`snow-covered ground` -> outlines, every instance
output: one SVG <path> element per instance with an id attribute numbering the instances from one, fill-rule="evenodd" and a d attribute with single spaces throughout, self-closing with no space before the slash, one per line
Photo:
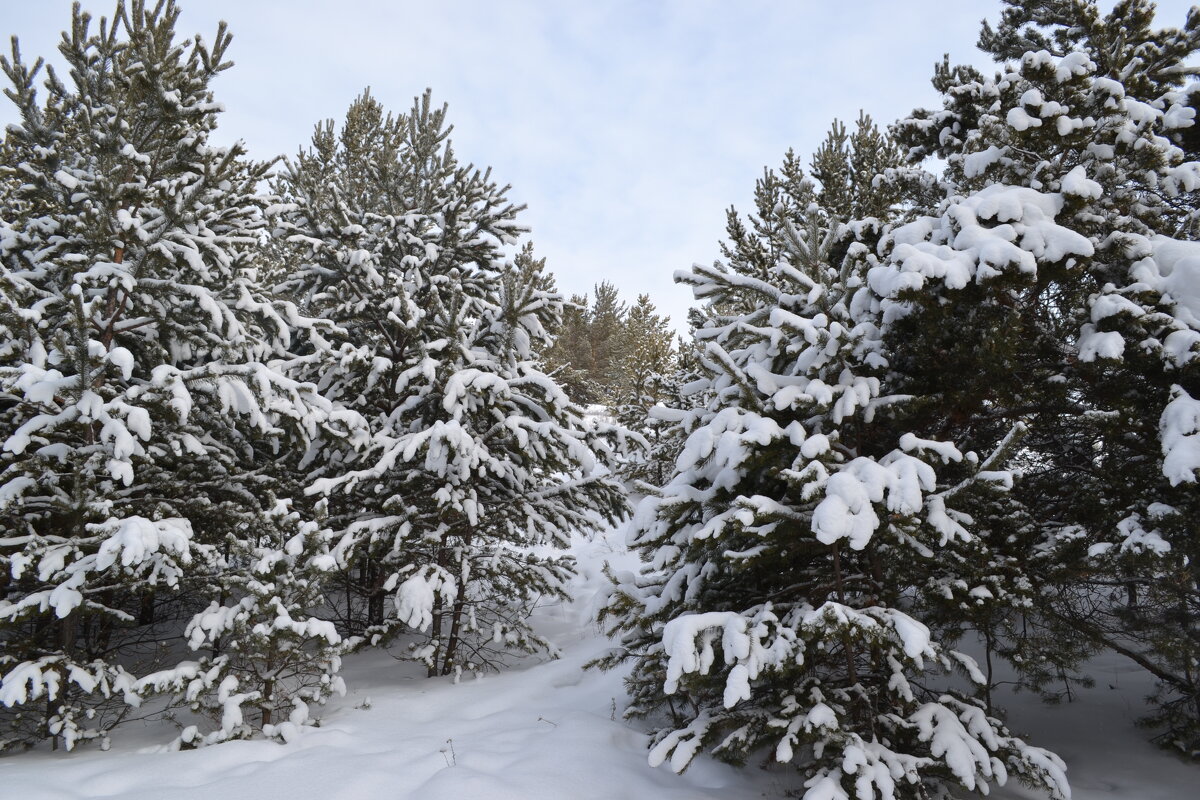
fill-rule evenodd
<path id="1" fill-rule="evenodd" d="M 581 669 L 608 646 L 591 621 L 604 559 L 628 559 L 616 531 L 590 542 L 578 541 L 575 549 L 582 566 L 573 604 L 540 608 L 539 631 L 560 645 L 563 658 L 545 663 L 532 660 L 509 671 L 453 684 L 447 679 L 424 679 L 421 670 L 379 651 L 350 658 L 344 672 L 349 692 L 322 710 L 322 724 L 289 745 L 254 740 L 183 752 L 147 752 L 147 742 L 171 738 L 173 731 L 160 725 L 144 730 L 119 729 L 109 753 L 83 748 L 73 753 L 32 752 L 0 760 L 0 798 L 19 800 L 64 800 L 76 798 L 270 800 L 361 800 L 384 797 L 397 800 L 610 800 L 624 798 L 749 800 L 779 794 L 784 772 L 747 777 L 724 765 L 698 762 L 683 777 L 646 765 L 646 737 L 621 721 L 622 675 Z"/>
<path id="2" fill-rule="evenodd" d="M 1096 685 L 1089 689 L 1072 685 L 1073 701 L 1050 706 L 1031 693 L 999 695 L 997 700 L 1009 710 L 1008 723 L 1029 741 L 1052 750 L 1066 760 L 1074 800 L 1194 800 L 1200 796 L 1200 765 L 1189 763 L 1155 746 L 1147 738 L 1152 734 L 1136 726 L 1136 720 L 1148 711 L 1144 699 L 1154 688 L 1149 676 L 1122 657 L 1112 654 L 1097 658 L 1088 666 Z M 1042 796 L 1011 785 L 993 796 L 1001 798 L 1038 798 Z"/>
<path id="3" fill-rule="evenodd" d="M 85 798 L 267 800 L 356 800 L 385 797 L 400 800 L 744 800 L 781 797 L 800 786 L 786 769 L 739 771 L 701 758 L 682 776 L 646 764 L 646 737 L 620 720 L 622 698 L 621 674 L 581 670 L 608 646 L 591 621 L 605 559 L 631 566 L 617 531 L 590 541 L 575 542 L 581 569 L 573 603 L 540 609 L 538 629 L 560 645 L 564 657 L 548 663 L 529 662 L 504 673 L 454 685 L 443 679 L 425 680 L 416 669 L 380 652 L 350 658 L 345 675 L 350 692 L 324 709 L 322 725 L 288 746 L 263 741 L 235 742 L 188 752 L 150 752 L 147 743 L 172 736 L 161 726 L 119 731 L 111 752 L 85 748 L 73 753 L 32 752 L 0 760 L 0 797 L 15 800 L 75 800 Z M 1011 724 L 1033 742 L 1058 751 L 1069 763 L 1075 800 L 1190 800 L 1198 795 L 1200 769 L 1152 747 L 1133 723 L 1149 685 L 1116 658 L 1097 662 L 1095 688 L 1081 691 L 1076 702 L 1049 708 L 1027 693 L 1010 698 Z M 993 796 L 1012 799 L 1038 797 L 1008 786 Z"/>

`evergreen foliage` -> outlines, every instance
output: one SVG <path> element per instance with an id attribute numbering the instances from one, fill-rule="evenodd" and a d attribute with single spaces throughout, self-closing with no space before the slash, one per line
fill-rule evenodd
<path id="1" fill-rule="evenodd" d="M 278 448 L 315 439 L 329 426 L 345 429 L 355 418 L 281 371 L 294 333 L 314 327 L 289 304 L 273 301 L 257 283 L 256 266 L 268 201 L 256 193 L 268 165 L 247 160 L 239 145 L 224 150 L 209 143 L 219 110 L 208 85 L 224 69 L 230 37 L 222 26 L 211 43 L 173 40 L 178 7 L 167 2 L 123 4 L 95 30 L 77 5 L 59 50 L 71 70 L 67 82 L 48 69 L 44 102 L 34 87 L 42 62 L 24 63 L 14 41 L 12 59 L 0 59 L 23 122 L 8 129 L 0 217 L 0 423 L 4 440 L 0 463 L 0 563 L 4 568 L 0 609 L 0 703 L 6 744 L 48 737 L 70 748 L 79 740 L 102 736 L 160 685 L 138 675 L 149 668 L 192 670 L 173 647 L 163 646 L 207 600 L 237 590 L 227 579 L 233 551 L 258 544 L 273 524 L 273 483 L 262 466 Z M 242 660 L 270 657 L 247 642 Z"/>
<path id="2" fill-rule="evenodd" d="M 673 360 L 674 345 L 669 319 L 661 315 L 648 295 L 639 295 L 631 306 L 621 301 L 616 287 L 610 282 L 595 285 L 593 301 L 585 295 L 574 295 L 564 307 L 563 319 L 552 332 L 554 340 L 543 356 L 548 369 L 577 401 L 605 405 L 615 413 L 625 404 L 649 389 L 650 375 L 670 373 L 674 369 Z M 651 389 L 648 393 L 658 399 L 661 393 Z M 642 424 L 639 416 L 634 426 Z"/>
<path id="3" fill-rule="evenodd" d="M 756 187 L 757 214 L 747 224 L 731 211 L 726 263 L 676 274 L 709 309 L 696 333 L 708 403 L 679 419 L 690 432 L 672 479 L 639 506 L 631 538 L 650 565 L 642 575 L 621 577 L 604 615 L 622 639 L 605 666 L 633 658 L 628 716 L 659 718 L 650 760 L 682 771 L 701 749 L 738 764 L 757 754 L 796 766 L 805 777 L 806 797 L 946 797 L 952 785 L 982 792 L 1012 776 L 1064 797 L 1068 792 L 1060 760 L 1012 735 L 978 698 L 952 690 L 939 676 L 958 669 L 980 684 L 985 680 L 972 658 L 941 643 L 935 623 L 947 597 L 974 604 L 992 596 L 972 566 L 989 559 L 988 548 L 956 506 L 967 496 L 987 497 L 1010 486 L 1012 475 L 1003 468 L 1019 440 L 1020 426 L 991 452 L 962 452 L 950 442 L 914 436 L 907 428 L 906 397 L 893 393 L 882 335 L 888 323 L 881 299 L 866 284 L 882 221 L 842 223 L 820 197 L 849 211 L 844 188 L 857 160 L 854 148 L 883 138 L 864 120 L 852 146 L 836 125 L 817 160 L 822 175 L 833 176 L 828 192 L 806 180 L 791 152 L 779 174 L 768 172 Z M 862 179 L 852 203 L 887 214 L 892 186 Z M 885 142 L 875 153 L 898 159 L 898 150 Z"/>
<path id="4" fill-rule="evenodd" d="M 545 353 L 546 366 L 572 397 L 580 401 L 606 406 L 610 417 L 625 429 L 638 435 L 637 446 L 624 459 L 619 472 L 626 481 L 644 481 L 657 486 L 664 481 L 677 448 L 666 446 L 673 426 L 664 419 L 653 418 L 666 401 L 679 405 L 677 355 L 668 318 L 659 314 L 648 295 L 639 295 L 631 307 L 620 300 L 615 286 L 605 281 L 595 287 L 595 299 L 589 304 L 588 296 L 574 296 L 565 308 L 562 322 L 557 326 L 553 345 Z"/>
<path id="5" fill-rule="evenodd" d="M 1008 2 L 997 27 L 985 25 L 979 43 L 1004 66 L 991 80 L 968 68 L 937 67 L 934 83 L 946 98 L 940 111 L 919 111 L 896 128 L 912 159 L 934 154 L 947 161 L 945 198 L 912 224 L 891 232 L 883 248 L 897 267 L 872 284 L 894 301 L 893 364 L 905 376 L 903 389 L 922 398 L 918 435 L 947 436 L 967 447 L 987 449 L 1018 422 L 1030 428 L 1020 458 L 1023 475 L 1005 502 L 971 512 L 1036 588 L 1025 614 L 1002 616 L 983 628 L 987 640 L 1006 643 L 1028 682 L 1046 690 L 1090 653 L 1106 647 L 1128 656 L 1159 679 L 1161 690 L 1151 720 L 1163 742 L 1193 756 L 1200 752 L 1200 663 L 1196 623 L 1200 616 L 1197 551 L 1195 472 L 1196 347 L 1200 331 L 1192 295 L 1200 165 L 1183 132 L 1196 127 L 1189 59 L 1200 43 L 1200 12 L 1193 10 L 1183 29 L 1152 29 L 1153 4 L 1129 0 L 1103 15 L 1094 2 Z"/>
<path id="6" fill-rule="evenodd" d="M 627 516 L 625 481 L 645 495 L 629 531 L 644 569 L 617 576 L 601 617 L 618 644 L 601 666 L 631 662 L 629 715 L 652 725 L 651 762 L 682 771 L 703 750 L 736 764 L 759 758 L 793 765 L 805 778 L 805 799 L 946 797 L 1019 779 L 1056 797 L 1069 796 L 1062 761 L 1009 732 L 995 703 L 994 659 L 1007 659 L 1023 684 L 1053 699 L 1086 677 L 1086 659 L 1108 649 L 1129 658 L 1159 682 L 1146 723 L 1163 746 L 1200 757 L 1200 217 L 1199 8 L 1178 28 L 1155 28 L 1149 0 L 1121 0 L 1106 14 L 1094 0 L 1005 0 L 998 22 L 983 24 L 978 45 L 999 64 L 994 76 L 944 60 L 933 72 L 942 107 L 916 110 L 885 133 L 864 113 L 851 127 L 837 121 L 806 166 L 793 150 L 755 184 L 753 214 L 728 210 L 720 262 L 675 274 L 697 297 L 690 339 L 678 341 L 646 294 L 627 304 L 610 281 L 565 303 L 521 226 L 507 186 L 455 156 L 446 111 L 424 93 L 405 114 L 389 115 L 368 90 L 280 170 L 212 142 L 220 108 L 209 87 L 228 67 L 229 32 L 177 42 L 175 0 L 128 0 L 97 25 L 76 5 L 60 46 L 66 77 L 13 51 L 0 61 L 21 119 L 0 140 L 0 747 L 103 741 L 119 721 L 164 714 L 180 723 L 182 748 L 259 735 L 290 742 L 329 696 L 342 692 L 341 657 L 356 648 L 400 640 L 433 677 L 496 668 L 518 652 L 554 652 L 527 621 L 539 601 L 563 599 L 575 569 L 565 545 Z"/>
<path id="7" fill-rule="evenodd" d="M 661 420 L 653 419 L 654 409 L 677 397 L 676 355 L 674 351 L 673 334 L 667 318 L 658 314 L 648 295 L 642 294 L 627 312 L 621 330 L 621 361 L 616 382 L 612 392 L 612 411 L 618 423 L 628 430 L 639 433 L 646 441 L 646 448 L 631 455 L 621 472 L 625 480 L 644 481 L 656 486 L 665 481 L 671 460 L 663 449 L 662 438 L 668 435 Z"/>
<path id="8" fill-rule="evenodd" d="M 602 400 L 603 390 L 599 381 L 593 376 L 589 324 L 589 303 L 587 295 L 572 295 L 563 306 L 562 318 L 553 334 L 554 340 L 552 345 L 543 356 L 546 369 L 573 399 L 581 403 L 593 404 Z"/>
<path id="9" fill-rule="evenodd" d="M 488 173 L 456 161 L 443 108 L 433 107 L 428 91 L 406 115 L 391 116 L 366 92 L 352 105 L 339 132 L 331 121 L 318 126 L 310 149 L 299 154 L 279 183 L 288 203 L 286 234 L 299 266 L 280 286 L 309 313 L 332 321 L 339 329 L 320 343 L 320 358 L 304 365 L 300 375 L 316 381 L 329 399 L 360 411 L 370 421 L 371 441 L 361 452 L 329 450 L 307 455 L 301 464 L 316 479 L 311 490 L 329 498 L 329 520 L 338 537 L 330 552 L 343 576 L 344 596 L 330 595 L 348 632 L 378 643 L 401 631 L 423 634 L 412 643 L 412 654 L 435 676 L 494 667 L 507 649 L 550 649 L 524 622 L 534 601 L 561 596 L 573 564 L 558 552 L 571 533 L 614 522 L 626 512 L 623 490 L 599 470 L 595 452 L 607 458 L 619 444 L 619 431 L 589 419 L 535 363 L 561 319 L 562 303 L 529 247 L 507 264 L 503 248 L 518 241 L 517 208 Z M 394 594 L 394 614 L 383 601 Z"/>

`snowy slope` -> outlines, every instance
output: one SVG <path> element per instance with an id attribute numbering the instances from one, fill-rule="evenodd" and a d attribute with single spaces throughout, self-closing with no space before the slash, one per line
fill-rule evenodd
<path id="1" fill-rule="evenodd" d="M 0 798 L 16 800 L 81 800 L 85 798 L 200 800 L 358 800 L 381 797 L 409 800 L 740 800 L 782 797 L 800 783 L 784 769 L 738 771 L 700 758 L 682 776 L 646 765 L 646 737 L 620 721 L 622 687 L 619 673 L 582 672 L 582 665 L 608 647 L 590 621 L 605 559 L 627 569 L 632 564 L 616 530 L 590 542 L 576 541 L 575 550 L 582 567 L 573 604 L 544 607 L 538 613 L 538 628 L 563 648 L 563 658 L 549 663 L 528 662 L 505 673 L 454 685 L 446 679 L 425 680 L 416 669 L 379 652 L 351 658 L 345 673 L 350 692 L 324 710 L 322 726 L 289 746 L 260 741 L 230 743 L 186 752 L 151 752 L 146 743 L 171 738 L 171 731 L 161 726 L 121 730 L 110 753 L 86 748 L 69 754 L 38 751 L 0 760 Z M 1049 708 L 1027 693 L 1009 698 L 1012 727 L 1067 759 L 1076 800 L 1190 800 L 1198 795 L 1200 769 L 1154 748 L 1133 724 L 1150 685 L 1115 657 L 1096 662 L 1096 688 L 1081 691 L 1074 703 Z M 1011 785 L 992 796 L 1009 799 L 1038 797 Z"/>

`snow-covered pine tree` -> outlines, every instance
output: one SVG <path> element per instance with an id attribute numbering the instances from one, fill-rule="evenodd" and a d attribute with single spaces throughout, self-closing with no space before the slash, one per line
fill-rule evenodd
<path id="1" fill-rule="evenodd" d="M 561 314 L 562 301 L 549 291 L 539 263 L 527 249 L 514 264 L 504 261 L 504 251 L 522 232 L 506 192 L 488 173 L 458 162 L 449 143 L 444 109 L 432 106 L 428 91 L 405 116 L 388 116 L 368 93 L 355 100 L 339 133 L 331 122 L 318 126 L 312 145 L 291 164 L 279 187 L 291 204 L 286 232 L 299 266 L 280 287 L 312 314 L 328 318 L 341 328 L 320 346 L 325 362 L 311 374 L 330 398 L 362 412 L 372 426 L 372 444 L 361 455 L 335 450 L 314 451 L 303 466 L 313 472 L 314 490 L 329 498 L 330 523 L 339 535 L 330 552 L 343 572 L 343 588 L 330 596 L 351 632 L 375 643 L 404 630 L 419 634 L 412 651 L 433 676 L 494 666 L 506 649 L 547 649 L 525 622 L 537 598 L 560 596 L 573 567 L 559 549 L 571 534 L 619 519 L 626 509 L 622 488 L 599 468 L 596 452 L 607 458 L 609 428 L 592 422 L 535 364 Z"/>
<path id="2" fill-rule="evenodd" d="M 289 344 L 290 329 L 306 324 L 290 307 L 269 300 L 256 283 L 255 258 L 263 232 L 265 200 L 255 193 L 268 167 L 246 160 L 240 147 L 218 148 L 209 143 L 219 110 L 208 85 L 225 68 L 229 35 L 222 25 L 212 42 L 174 40 L 178 8 L 169 2 L 123 4 L 95 30 L 77 4 L 59 50 L 71 70 L 67 82 L 48 70 L 44 102 L 36 94 L 39 66 L 23 62 L 14 41 L 12 60 L 0 59 L 22 122 L 7 129 L 0 196 L 0 429 L 4 443 L 0 458 L 0 641 L 0 716 L 5 744 L 50 737 L 69 748 L 78 740 L 102 736 L 154 687 L 138 677 L 147 668 L 173 669 L 184 658 L 173 645 L 192 613 L 230 589 L 224 576 L 242 567 L 233 554 L 271 521 L 270 477 L 260 468 L 267 450 L 312 437 L 340 415 L 318 392 L 283 375 L 273 363 Z M 204 669 L 219 674 L 225 662 L 209 658 Z"/>
<path id="3" fill-rule="evenodd" d="M 981 456 L 904 430 L 905 398 L 891 394 L 880 336 L 880 303 L 864 282 L 883 220 L 842 223 L 816 202 L 818 193 L 789 152 L 782 176 L 769 172 L 757 186 L 758 216 L 747 225 L 731 214 L 727 263 L 676 274 L 708 308 L 696 334 L 710 402 L 698 412 L 672 480 L 638 506 L 631 539 L 649 563 L 643 574 L 621 576 L 603 616 L 622 638 L 603 666 L 633 659 L 628 716 L 659 719 L 649 760 L 683 770 L 701 749 L 738 764 L 756 755 L 796 766 L 805 779 L 806 799 L 946 797 L 953 786 L 984 792 L 1014 776 L 1062 797 L 1068 793 L 1060 760 L 1017 739 L 973 697 L 939 686 L 938 676 L 956 669 L 983 681 L 974 660 L 943 645 L 922 619 L 948 589 L 965 597 L 978 588 L 959 579 L 987 550 L 954 507 L 964 496 L 1005 486 L 1007 445 Z"/>
<path id="4" fill-rule="evenodd" d="M 195 747 L 248 736 L 258 729 L 266 736 L 289 742 L 310 719 L 311 704 L 322 704 L 334 694 L 344 694 L 344 683 L 338 673 L 347 645 L 333 623 L 313 614 L 325 607 L 326 578 L 337 568 L 329 549 L 333 533 L 291 511 L 289 501 L 280 501 L 254 530 L 244 530 L 238 539 L 230 541 L 219 581 L 221 596 L 193 616 L 182 633 L 190 649 L 206 656 L 141 678 L 136 686 L 142 690 L 173 694 L 193 711 L 219 720 L 220 726 L 206 733 L 196 724 L 185 725 L 177 742 L 180 747 Z"/>
<path id="5" fill-rule="evenodd" d="M 643 436 L 649 444 L 649 449 L 633 453 L 621 471 L 622 478 L 633 481 L 645 481 L 657 487 L 665 481 L 671 464 L 658 440 L 668 435 L 665 421 L 651 417 L 651 409 L 677 397 L 674 337 L 667 318 L 658 314 L 648 295 L 641 294 L 628 310 L 622 324 L 621 362 L 617 371 L 617 380 L 612 392 L 612 414 L 620 425 Z"/>
<path id="6" fill-rule="evenodd" d="M 661 404 L 651 409 L 647 425 L 650 429 L 648 458 L 656 474 L 648 482 L 655 486 L 662 486 L 674 473 L 676 461 L 698 419 L 693 411 L 704 408 L 710 399 L 708 395 L 709 382 L 704 376 L 701 360 L 703 348 L 695 339 L 696 326 L 691 323 L 698 314 L 697 309 L 689 309 L 689 333 L 687 337 L 680 335 L 675 342 L 675 370 L 665 380 L 666 395 Z"/>
<path id="7" fill-rule="evenodd" d="M 1197 207 L 1200 173 L 1194 142 L 1196 84 L 1188 61 L 1200 44 L 1200 12 L 1193 9 L 1183 29 L 1154 29 L 1152 3 L 1124 0 L 1105 16 L 1092 1 L 1045 2 L 1008 0 L 997 28 L 985 25 L 979 42 L 1004 68 L 990 80 L 974 69 L 940 65 L 933 81 L 945 98 L 942 110 L 917 112 L 896 129 L 913 160 L 934 154 L 947 162 L 944 199 L 914 224 L 891 232 L 882 250 L 891 264 L 872 275 L 872 286 L 893 299 L 893 367 L 907 376 L 902 390 L 925 397 L 922 431 L 986 450 L 1017 421 L 1029 427 L 1020 458 L 1023 474 L 1007 502 L 973 511 L 983 529 L 1002 530 L 1010 562 L 1019 564 L 1038 602 L 1019 619 L 1003 618 L 1017 663 L 1032 683 L 1043 686 L 1094 649 L 1113 648 L 1153 673 L 1161 688 L 1154 718 L 1163 742 L 1193 755 L 1200 753 L 1200 539 L 1196 535 L 1200 377 L 1196 357 L 1200 333 Z"/>

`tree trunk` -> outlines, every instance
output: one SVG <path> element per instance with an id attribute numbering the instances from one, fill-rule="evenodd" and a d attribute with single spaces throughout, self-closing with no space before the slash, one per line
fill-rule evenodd
<path id="1" fill-rule="evenodd" d="M 461 636 L 462 613 L 465 607 L 466 586 L 460 586 L 454 602 L 451 618 L 451 628 L 444 657 L 442 674 L 447 675 L 453 670 L 457 650 L 460 644 Z M 466 554 L 470 552 L 472 536 L 469 532 L 463 536 L 462 545 L 462 558 L 466 559 Z M 460 568 L 460 579 L 463 572 Z"/>
<path id="2" fill-rule="evenodd" d="M 858 682 L 853 643 L 849 633 L 844 633 L 843 642 L 847 666 L 847 673 L 848 685 L 852 686 Z M 845 605 L 844 586 L 841 564 L 839 542 L 835 541 L 832 546 L 833 550 L 834 575 L 838 601 L 841 605 Z"/>

